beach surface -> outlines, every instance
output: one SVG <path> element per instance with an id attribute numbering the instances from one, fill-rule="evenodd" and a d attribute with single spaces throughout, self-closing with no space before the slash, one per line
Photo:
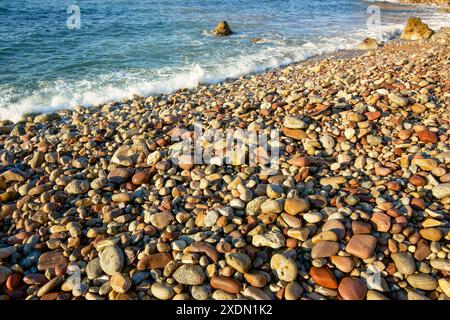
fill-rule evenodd
<path id="1" fill-rule="evenodd" d="M 7 120 L 0 121 L 0 299 L 64 300 L 77 299 L 100 300 L 203 300 L 207 299 L 306 300 L 336 299 L 353 300 L 448 300 L 450 296 L 450 58 L 450 48 L 443 31 L 431 39 L 416 41 L 395 40 L 368 51 L 346 51 L 227 81 L 164 94 L 123 100 L 87 108 L 81 106 L 52 113 L 29 115 L 17 123 Z M 197 123 L 218 134 L 230 130 L 241 134 L 278 132 L 269 149 L 254 150 L 245 140 L 236 153 L 247 158 L 253 151 L 259 160 L 279 155 L 274 167 L 265 168 L 262 161 L 255 163 L 240 162 L 228 153 L 223 140 L 211 142 L 205 137 L 201 141 L 201 150 L 211 152 L 212 158 L 197 159 L 177 154 L 195 134 Z"/>

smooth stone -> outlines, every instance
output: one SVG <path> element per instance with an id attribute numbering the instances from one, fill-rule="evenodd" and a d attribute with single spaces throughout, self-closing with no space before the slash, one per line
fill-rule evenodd
<path id="1" fill-rule="evenodd" d="M 438 283 L 436 279 L 432 276 L 427 274 L 421 273 L 417 273 L 415 274 L 409 275 L 406 279 L 409 284 L 414 288 L 422 290 L 429 291 L 435 290 L 438 286 Z"/>
<path id="2" fill-rule="evenodd" d="M 38 262 L 37 268 L 42 271 L 47 269 L 59 267 L 63 269 L 68 266 L 69 260 L 63 255 L 62 251 L 49 251 L 51 252 L 46 252 L 40 255 Z"/>
<path id="3" fill-rule="evenodd" d="M 168 263 L 174 259 L 170 253 L 155 253 L 157 254 L 148 255 L 144 255 L 139 261 L 137 265 L 137 269 L 139 270 L 156 269 L 160 269 L 165 268 Z"/>
<path id="4" fill-rule="evenodd" d="M 247 254 L 240 252 L 236 253 L 234 253 L 226 254 L 226 261 L 228 265 L 232 267 L 237 271 L 241 273 L 245 273 L 246 272 L 251 268 L 252 264 L 251 260 Z"/>
<path id="5" fill-rule="evenodd" d="M 285 289 L 284 294 L 285 300 L 297 300 L 301 297 L 303 292 L 303 288 L 296 282 L 292 282 L 288 283 Z"/>
<path id="6" fill-rule="evenodd" d="M 100 265 L 103 271 L 107 274 L 111 276 L 117 272 L 121 272 L 124 265 L 124 257 L 122 252 L 120 248 L 115 245 L 105 247 L 99 254 L 100 261 Z"/>
<path id="7" fill-rule="evenodd" d="M 199 285 L 205 281 L 206 277 L 205 273 L 201 267 L 198 265 L 184 264 L 178 268 L 173 274 L 173 277 L 178 283 L 188 285 Z"/>
<path id="8" fill-rule="evenodd" d="M 88 181 L 82 180 L 72 180 L 65 188 L 65 192 L 71 195 L 80 195 L 86 193 L 90 188 L 90 184 Z"/>
<path id="9" fill-rule="evenodd" d="M 399 272 L 405 275 L 410 275 L 414 273 L 416 269 L 415 262 L 413 257 L 410 253 L 402 252 L 396 252 L 398 253 L 393 253 L 392 252 L 391 257 L 394 262 L 396 267 Z"/>
<path id="10" fill-rule="evenodd" d="M 100 258 L 98 257 L 95 258 L 89 261 L 86 267 L 86 272 L 88 279 L 90 279 L 92 280 L 97 278 L 101 276 L 103 272 L 103 271 L 100 265 Z"/>
<path id="11" fill-rule="evenodd" d="M 431 267 L 438 270 L 448 272 L 450 272 L 450 260 L 448 259 L 436 258 L 438 259 L 434 259 L 430 260 Z"/>
<path id="12" fill-rule="evenodd" d="M 124 293 L 128 291 L 131 288 L 132 284 L 131 278 L 126 274 L 123 274 L 119 272 L 116 272 L 111 276 L 110 281 L 111 286 L 114 291 L 118 293 Z"/>
<path id="13" fill-rule="evenodd" d="M 250 286 L 248 286 L 243 292 L 243 296 L 251 300 L 272 300 L 268 294 L 262 290 L 258 288 Z"/>
<path id="14" fill-rule="evenodd" d="M 445 198 L 450 196 L 450 182 L 446 182 L 448 183 L 443 183 L 439 184 L 432 189 L 432 193 L 435 198 L 440 199 Z"/>
<path id="15" fill-rule="evenodd" d="M 293 215 L 297 215 L 297 214 L 309 211 L 310 207 L 309 201 L 306 199 L 299 198 L 295 197 L 297 198 L 287 198 L 284 204 L 284 210 L 289 214 Z"/>
<path id="16" fill-rule="evenodd" d="M 162 282 L 156 281 L 158 282 L 154 282 L 151 286 L 151 292 L 157 299 L 164 300 L 168 300 L 172 298 L 175 294 L 175 293 L 172 286 L 164 282 Z"/>
<path id="17" fill-rule="evenodd" d="M 213 276 L 210 281 L 210 283 L 211 287 L 215 289 L 219 289 L 229 293 L 237 294 L 238 293 L 242 290 L 242 286 L 240 282 L 235 279 L 221 276 Z"/>
<path id="18" fill-rule="evenodd" d="M 353 277 L 344 277 L 341 281 L 338 287 L 338 291 L 341 297 L 345 300 L 364 300 L 365 297 L 368 290 L 366 285 L 363 280 Z"/>
<path id="19" fill-rule="evenodd" d="M 345 250 L 348 253 L 362 259 L 366 259 L 370 258 L 373 254 L 377 244 L 377 239 L 371 235 L 362 234 L 358 235 L 353 235 L 347 244 Z"/>
<path id="20" fill-rule="evenodd" d="M 314 245 L 311 251 L 311 257 L 314 259 L 322 258 L 326 258 L 337 254 L 339 250 L 339 245 L 337 242 L 327 241 L 320 241 L 320 242 Z"/>
<path id="21" fill-rule="evenodd" d="M 311 277 L 316 284 L 328 288 L 333 289 L 337 289 L 338 287 L 338 283 L 334 275 L 329 268 L 325 266 L 323 267 L 313 267 L 315 266 L 311 267 L 310 272 Z"/>

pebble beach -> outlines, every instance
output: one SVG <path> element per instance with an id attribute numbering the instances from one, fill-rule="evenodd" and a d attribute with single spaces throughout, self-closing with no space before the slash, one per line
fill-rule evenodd
<path id="1" fill-rule="evenodd" d="M 414 41 L 398 40 L 380 44 L 373 50 L 359 50 L 320 57 L 237 79 L 162 95 L 135 98 L 87 108 L 81 106 L 52 113 L 27 115 L 17 124 L 5 119 L 0 124 L 0 300 L 193 300 L 335 300 L 449 300 L 450 296 L 450 51 L 447 28 L 431 39 Z M 274 174 L 265 174 L 259 166 L 224 164 L 197 164 L 189 160 L 175 164 L 168 155 L 178 144 L 173 140 L 181 131 L 190 136 L 197 121 L 213 129 L 278 130 L 280 151 L 279 168 Z"/>

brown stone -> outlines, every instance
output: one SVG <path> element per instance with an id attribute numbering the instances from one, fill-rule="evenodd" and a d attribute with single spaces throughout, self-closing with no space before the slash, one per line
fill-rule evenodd
<path id="1" fill-rule="evenodd" d="M 388 232 L 391 226 L 391 217 L 381 212 L 376 212 L 371 216 L 371 221 L 374 223 L 375 227 L 378 232 Z"/>
<path id="2" fill-rule="evenodd" d="M 336 235 L 339 241 L 340 240 L 344 238 L 346 232 L 344 224 L 339 220 L 335 219 L 331 219 L 333 220 L 327 220 L 322 227 L 322 232 L 330 231 L 336 234 Z"/>
<path id="3" fill-rule="evenodd" d="M 284 210 L 288 213 L 292 215 L 296 215 L 304 212 L 309 211 L 310 207 L 309 202 L 307 199 L 297 198 L 287 198 L 284 204 Z"/>
<path id="4" fill-rule="evenodd" d="M 205 253 L 213 262 L 217 262 L 219 259 L 219 255 L 215 247 L 206 243 L 202 243 L 198 242 L 197 243 L 191 244 L 188 249 L 189 252 L 198 253 Z"/>
<path id="5" fill-rule="evenodd" d="M 353 235 L 347 245 L 345 249 L 346 252 L 362 259 L 367 259 L 372 256 L 376 246 L 378 240 L 374 236 L 370 235 Z"/>
<path id="6" fill-rule="evenodd" d="M 138 262 L 137 267 L 138 270 L 155 269 L 161 269 L 165 267 L 166 266 L 168 262 L 172 261 L 173 259 L 172 255 L 168 253 L 158 253 L 150 255 L 146 255 Z"/>
<path id="7" fill-rule="evenodd" d="M 322 286 L 333 289 L 335 289 L 339 286 L 334 275 L 330 270 L 329 268 L 325 266 L 326 267 L 312 267 L 310 270 L 310 274 L 314 282 L 319 285 Z"/>
<path id="8" fill-rule="evenodd" d="M 423 177 L 420 175 L 414 174 L 416 175 L 411 176 L 409 180 L 409 182 L 415 186 L 425 186 L 427 184 L 427 180 Z"/>
<path id="9" fill-rule="evenodd" d="M 296 129 L 282 128 L 282 131 L 284 135 L 295 140 L 301 140 L 306 138 L 307 136 L 306 132 L 305 131 L 300 129 Z"/>
<path id="10" fill-rule="evenodd" d="M 116 168 L 109 173 L 107 178 L 108 182 L 117 184 L 121 184 L 127 182 L 132 175 L 133 171 L 128 169 L 120 168 Z"/>
<path id="11" fill-rule="evenodd" d="M 211 288 L 223 290 L 227 292 L 235 294 L 240 292 L 242 290 L 242 286 L 240 282 L 234 279 L 220 276 L 213 276 L 210 281 Z"/>
<path id="12" fill-rule="evenodd" d="M 419 261 L 422 261 L 432 253 L 432 252 L 429 246 L 425 240 L 424 239 L 420 239 L 417 244 L 416 250 L 414 254 L 414 258 Z"/>
<path id="13" fill-rule="evenodd" d="M 42 270 L 40 271 L 46 270 L 51 268 L 62 267 L 67 267 L 68 263 L 68 258 L 64 257 L 62 251 L 50 251 L 52 252 L 47 252 L 42 254 L 39 258 L 38 263 L 38 270 Z"/>
<path id="14" fill-rule="evenodd" d="M 355 264 L 352 258 L 351 257 L 343 256 L 333 256 L 329 258 L 332 264 L 333 263 L 336 267 L 338 269 L 343 272 L 347 273 L 352 271 L 355 265 Z"/>
<path id="15" fill-rule="evenodd" d="M 418 132 L 417 135 L 420 141 L 426 143 L 430 143 L 434 144 L 437 143 L 438 139 L 437 135 L 433 132 L 428 130 L 425 130 Z"/>
<path id="16" fill-rule="evenodd" d="M 422 229 L 419 231 L 421 236 L 426 239 L 428 240 L 437 242 L 438 241 L 443 237 L 443 234 L 441 230 L 437 228 L 425 228 L 427 229 Z"/>
<path id="17" fill-rule="evenodd" d="M 361 221 L 356 220 L 352 221 L 352 230 L 353 234 L 370 234 L 372 227 L 370 223 L 362 221 Z"/>
<path id="18" fill-rule="evenodd" d="M 337 242 L 329 241 L 321 241 L 312 247 L 311 255 L 313 259 L 330 257 L 338 253 L 339 249 L 339 246 Z"/>
<path id="19" fill-rule="evenodd" d="M 364 281 L 358 278 L 352 277 L 346 277 L 341 280 L 338 289 L 338 291 L 341 297 L 345 300 L 364 300 L 368 289 Z"/>

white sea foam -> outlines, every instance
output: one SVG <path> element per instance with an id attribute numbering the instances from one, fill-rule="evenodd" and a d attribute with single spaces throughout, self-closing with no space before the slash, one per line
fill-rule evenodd
<path id="1" fill-rule="evenodd" d="M 181 88 L 194 88 L 202 83 L 214 83 L 252 73 L 264 71 L 269 68 L 273 68 L 304 60 L 313 56 L 332 52 L 344 49 L 351 49 L 366 37 L 372 37 L 380 41 L 386 41 L 400 35 L 404 24 L 392 24 L 375 27 L 371 26 L 347 36 L 331 38 L 321 38 L 313 42 L 309 42 L 299 45 L 278 44 L 274 46 L 262 46 L 258 53 L 250 54 L 242 53 L 241 55 L 232 57 L 203 66 L 198 64 L 181 68 L 166 69 L 149 72 L 122 72 L 99 75 L 94 79 L 87 79 L 80 81 L 58 81 L 42 83 L 39 89 L 32 92 L 26 97 L 12 103 L 13 99 L 17 92 L 8 87 L 0 88 L 0 120 L 19 121 L 25 113 L 50 112 L 64 108 L 71 108 L 77 105 L 90 106 L 97 105 L 126 98 L 131 98 L 135 95 L 148 96 L 154 94 L 169 93 Z M 435 29 L 445 26 L 448 15 L 435 13 L 423 20 Z"/>

